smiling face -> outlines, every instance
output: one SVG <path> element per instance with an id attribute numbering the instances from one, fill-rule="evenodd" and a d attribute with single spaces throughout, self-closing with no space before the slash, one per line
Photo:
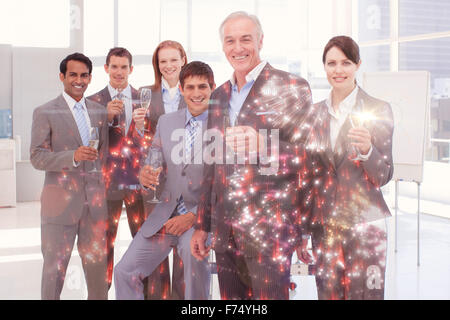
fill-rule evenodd
<path id="1" fill-rule="evenodd" d="M 210 97 L 212 93 L 215 88 L 215 85 L 211 88 L 208 82 L 208 78 L 201 76 L 190 76 L 184 79 L 184 85 L 182 88 L 180 84 L 180 91 L 183 96 L 186 103 L 189 111 L 193 116 L 197 116 L 207 110 L 209 102 Z"/>
<path id="2" fill-rule="evenodd" d="M 355 85 L 355 79 L 356 73 L 360 67 L 361 61 L 357 64 L 347 58 L 345 54 L 340 49 L 336 47 L 332 47 L 327 53 L 325 59 L 324 68 L 326 72 L 328 81 L 334 89 L 338 89 L 351 90 Z"/>
<path id="3" fill-rule="evenodd" d="M 258 35 L 256 24 L 251 19 L 244 17 L 237 17 L 239 18 L 232 19 L 226 22 L 223 27 L 223 50 L 227 59 L 237 74 L 245 75 L 255 68 L 261 61 L 259 53 L 262 47 L 263 41 L 263 37 Z"/>
<path id="4" fill-rule="evenodd" d="M 181 69 L 185 64 L 185 58 L 182 58 L 179 50 L 170 47 L 166 47 L 159 50 L 158 57 L 159 70 L 164 78 L 170 85 L 174 85 L 178 82 L 179 76 Z"/>
<path id="5" fill-rule="evenodd" d="M 132 73 L 133 69 L 127 57 L 114 56 L 110 56 L 109 65 L 105 64 L 104 66 L 105 70 L 109 75 L 110 81 L 111 86 L 116 89 L 125 89 L 128 85 L 128 76 Z"/>
<path id="6" fill-rule="evenodd" d="M 81 100 L 88 86 L 91 81 L 91 74 L 89 74 L 89 69 L 87 65 L 79 61 L 75 60 L 69 60 L 67 64 L 67 69 L 65 74 L 60 73 L 60 79 L 62 82 L 64 87 L 64 91 L 70 96 L 77 101 Z"/>

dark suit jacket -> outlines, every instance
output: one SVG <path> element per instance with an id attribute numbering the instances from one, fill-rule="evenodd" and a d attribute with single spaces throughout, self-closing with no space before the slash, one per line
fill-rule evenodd
<path id="1" fill-rule="evenodd" d="M 313 228 L 317 225 L 329 225 L 347 228 L 359 223 L 374 221 L 391 215 L 379 188 L 389 182 L 393 174 L 392 146 L 393 126 L 393 117 L 390 105 L 385 102 L 371 97 L 359 87 L 355 108 L 358 108 L 375 116 L 375 120 L 366 121 L 365 126 L 371 134 L 373 150 L 367 161 L 358 161 L 350 160 L 347 134 L 352 125 L 348 117 L 339 132 L 334 151 L 331 149 L 330 136 L 330 115 L 325 101 L 315 104 L 313 108 L 315 115 L 314 132 L 308 152 L 313 160 L 312 165 L 303 177 L 304 185 L 308 195 L 305 199 L 303 212 L 308 212 L 308 219 L 304 219 Z"/>
<path id="2" fill-rule="evenodd" d="M 299 127 L 306 117 L 311 104 L 311 92 L 308 84 L 304 79 L 274 68 L 267 64 L 256 80 L 238 115 L 237 125 L 250 126 L 256 129 L 279 130 L 279 167 L 276 174 L 262 175 L 260 170 L 262 163 L 238 165 L 239 172 L 244 177 L 239 190 L 232 189 L 227 178 L 232 172 L 235 166 L 217 163 L 205 165 L 202 189 L 202 197 L 199 203 L 197 229 L 212 232 L 214 249 L 219 252 L 226 250 L 231 230 L 237 246 L 243 253 L 249 256 L 263 255 L 277 257 L 287 257 L 295 247 L 301 232 L 297 220 L 302 218 L 298 208 L 302 194 L 298 192 L 297 186 L 299 165 L 298 159 L 302 143 Z M 231 82 L 228 81 L 214 91 L 211 97 L 211 104 L 209 110 L 208 128 L 217 130 L 223 133 L 229 122 L 229 102 L 231 94 Z M 242 196 L 233 196 L 232 191 L 242 191 Z"/>
<path id="3" fill-rule="evenodd" d="M 133 119 L 126 136 L 124 136 L 119 128 L 109 127 L 109 152 L 104 170 L 105 174 L 105 181 L 107 189 L 108 200 L 120 200 L 122 192 L 118 190 L 119 185 L 139 185 L 138 176 L 140 166 L 139 162 L 141 154 L 140 146 L 134 137 L 135 132 L 134 128 L 135 124 Z M 107 103 L 111 101 L 111 97 L 107 86 L 104 89 L 87 98 L 103 105 L 106 109 Z M 132 98 L 132 105 L 133 109 L 140 107 L 139 92 L 131 86 Z"/>
<path id="4" fill-rule="evenodd" d="M 35 109 L 33 113 L 33 118 L 30 151 L 30 159 L 34 168 L 45 171 L 45 179 L 41 197 L 41 223 L 48 223 L 66 225 L 76 224 L 81 217 L 85 202 L 89 207 L 89 211 L 94 221 L 102 220 L 107 218 L 105 186 L 100 174 L 91 174 L 86 172 L 93 168 L 93 161 L 82 161 L 78 167 L 73 166 L 74 152 L 83 145 L 76 122 L 63 96 L 60 96 Z M 104 107 L 92 101 L 86 100 L 86 105 L 92 127 L 99 127 L 99 155 L 103 160 L 107 152 L 108 137 L 107 130 L 107 117 Z"/>

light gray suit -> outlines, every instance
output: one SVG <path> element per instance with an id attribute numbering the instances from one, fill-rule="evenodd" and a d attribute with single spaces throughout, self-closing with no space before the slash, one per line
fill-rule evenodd
<path id="1" fill-rule="evenodd" d="M 106 252 L 105 225 L 107 216 L 104 183 L 101 174 L 86 172 L 93 168 L 93 162 L 83 160 L 77 168 L 73 166 L 74 152 L 83 145 L 76 122 L 64 98 L 61 94 L 55 99 L 35 109 L 33 115 L 32 133 L 30 151 L 30 160 L 35 169 L 46 171 L 45 180 L 41 197 L 41 219 L 42 251 L 44 259 L 42 282 L 42 299 L 59 299 L 63 287 L 65 274 L 70 258 L 76 236 L 78 236 L 78 250 L 83 263 L 87 283 L 89 299 L 107 299 L 106 270 Z M 92 127 L 99 127 L 99 154 L 102 159 L 107 147 L 107 117 L 105 108 L 94 102 L 86 100 L 86 106 Z"/>
<path id="2" fill-rule="evenodd" d="M 116 294 L 116 299 L 143 299 L 142 290 L 142 279 L 148 276 L 168 255 L 172 247 L 176 246 L 183 261 L 185 285 L 185 299 L 207 299 L 209 292 L 210 273 L 206 260 L 200 262 L 192 256 L 190 250 L 190 242 L 194 229 L 191 228 L 179 237 L 165 233 L 158 233 L 163 226 L 173 215 L 178 215 L 176 210 L 180 197 L 182 196 L 187 210 L 195 214 L 200 196 L 200 188 L 203 175 L 203 164 L 177 164 L 173 162 L 172 152 L 174 148 L 180 145 L 181 141 L 172 141 L 172 132 L 177 129 L 184 129 L 186 122 L 186 109 L 160 116 L 157 126 L 152 146 L 161 148 L 167 168 L 165 185 L 160 197 L 161 202 L 157 205 L 139 230 L 122 259 L 116 266 L 114 272 L 115 276 Z M 206 128 L 206 119 L 201 128 L 203 132 Z M 196 152 L 202 151 L 194 149 L 194 158 Z"/>

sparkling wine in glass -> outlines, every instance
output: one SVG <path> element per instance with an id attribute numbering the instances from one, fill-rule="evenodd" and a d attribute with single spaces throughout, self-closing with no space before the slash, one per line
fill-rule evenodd
<path id="1" fill-rule="evenodd" d="M 146 110 L 145 114 L 147 114 L 148 113 L 152 95 L 152 93 L 151 89 L 147 88 L 142 88 L 140 94 L 140 102 L 141 108 L 145 109 Z M 144 131 L 148 131 L 148 130 L 144 128 Z"/>
<path id="2" fill-rule="evenodd" d="M 150 148 L 149 154 L 145 161 L 145 164 L 150 166 L 153 171 L 158 169 L 162 167 L 163 163 L 163 156 L 161 150 L 156 148 Z M 152 203 L 156 204 L 157 203 L 161 203 L 161 200 L 158 199 L 156 195 L 156 186 L 153 187 L 155 187 L 153 199 L 147 201 L 148 203 Z"/>
<path id="3" fill-rule="evenodd" d="M 99 144 L 99 132 L 98 127 L 91 127 L 90 130 L 90 136 L 88 144 L 88 146 L 97 150 L 98 150 Z M 102 172 L 97 169 L 97 161 L 99 160 L 97 157 L 97 159 L 93 161 L 93 169 L 88 172 L 92 173 L 97 173 Z"/>
<path id="4" fill-rule="evenodd" d="M 359 106 L 357 105 L 353 107 L 351 112 L 349 116 L 350 123 L 352 128 L 356 128 L 361 127 L 364 125 L 364 118 L 363 120 L 361 109 L 362 111 L 362 99 Z M 359 152 L 358 148 L 352 145 L 353 140 L 352 140 L 350 141 L 349 142 L 349 151 L 348 149 L 350 161 L 351 160 L 358 160 L 359 158 Z"/>

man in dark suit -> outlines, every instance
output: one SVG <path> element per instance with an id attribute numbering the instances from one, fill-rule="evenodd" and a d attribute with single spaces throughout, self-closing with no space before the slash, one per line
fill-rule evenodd
<path id="1" fill-rule="evenodd" d="M 105 167 L 103 168 L 107 192 L 108 222 L 107 236 L 108 240 L 108 282 L 111 287 L 114 259 L 114 246 L 118 225 L 122 211 L 123 204 L 125 204 L 129 227 L 133 238 L 145 220 L 144 206 L 138 179 L 139 167 L 139 160 L 141 156 L 140 145 L 134 137 L 134 129 L 133 112 L 140 107 L 139 92 L 128 83 L 128 77 L 133 72 L 132 57 L 128 49 L 117 47 L 110 50 L 106 59 L 105 70 L 108 74 L 110 81 L 106 87 L 88 98 L 106 107 L 109 127 L 109 150 Z"/>
<path id="2" fill-rule="evenodd" d="M 45 180 L 41 198 L 41 237 L 44 262 L 42 274 L 41 295 L 43 299 L 55 300 L 60 298 L 66 272 L 76 237 L 78 237 L 77 245 L 86 278 L 89 299 L 107 299 L 106 265 L 106 223 L 107 217 L 105 187 L 101 174 L 97 172 L 91 172 L 94 166 L 99 167 L 107 151 L 107 128 L 106 111 L 100 104 L 84 99 L 84 93 L 91 80 L 92 64 L 89 58 L 80 53 L 75 53 L 66 57 L 60 64 L 60 79 L 64 86 L 64 92 L 55 99 L 35 109 L 33 113 L 33 119 L 30 152 L 30 159 L 34 168 L 45 171 Z M 98 147 L 90 147 L 97 139 Z M 98 132 L 97 138 L 90 134 L 94 131 Z"/>
<path id="3" fill-rule="evenodd" d="M 209 248 L 204 247 L 208 232 L 212 232 L 213 244 L 217 259 L 219 283 L 222 299 L 288 299 L 291 255 L 301 239 L 301 228 L 299 206 L 302 195 L 298 190 L 298 173 L 304 160 L 302 156 L 303 122 L 310 108 L 311 96 L 309 85 L 304 79 L 271 67 L 267 62 L 261 61 L 259 54 L 263 43 L 263 33 L 258 18 L 243 12 L 236 12 L 227 17 L 220 27 L 224 53 L 234 70 L 233 77 L 213 93 L 209 110 L 208 128 L 217 130 L 225 136 L 226 145 L 238 154 L 238 164 L 230 164 L 235 162 L 234 155 L 222 150 L 229 157 L 220 164 L 217 157 L 211 165 L 205 165 L 202 197 L 198 209 L 198 218 L 191 244 L 191 250 L 198 259 L 204 259 L 208 254 Z"/>

